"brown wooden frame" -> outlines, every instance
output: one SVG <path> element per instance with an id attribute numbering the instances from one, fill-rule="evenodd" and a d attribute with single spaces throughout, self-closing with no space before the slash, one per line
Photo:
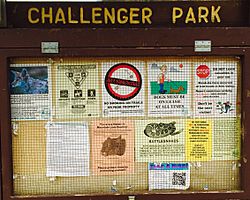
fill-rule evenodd
<path id="1" fill-rule="evenodd" d="M 134 195 L 138 200 L 156 199 L 160 200 L 173 199 L 179 200 L 192 199 L 238 199 L 250 199 L 250 138 L 249 134 L 250 128 L 250 80 L 248 76 L 250 75 L 250 28 L 154 28 L 144 29 L 139 29 L 37 29 L 4 29 L 0 30 L 0 93 L 1 147 L 2 177 L 2 191 L 4 200 L 16 199 L 33 200 L 51 200 L 55 199 L 64 200 L 78 200 L 82 199 L 105 200 L 110 199 L 123 200 L 128 199 L 128 195 L 83 196 L 31 197 L 25 197 L 13 196 L 12 165 L 12 156 L 10 112 L 10 104 L 8 80 L 8 59 L 15 57 L 55 57 L 73 56 L 90 57 L 123 56 L 205 56 L 213 55 L 214 56 L 240 56 L 242 59 L 242 130 L 243 135 L 242 148 L 241 185 L 242 191 L 237 193 L 229 192 L 211 192 L 156 194 L 139 194 Z M 43 41 L 58 41 L 60 46 L 60 50 L 59 54 L 41 54 L 40 43 Z M 208 53 L 194 53 L 194 41 L 207 39 L 212 41 L 212 52 Z"/>

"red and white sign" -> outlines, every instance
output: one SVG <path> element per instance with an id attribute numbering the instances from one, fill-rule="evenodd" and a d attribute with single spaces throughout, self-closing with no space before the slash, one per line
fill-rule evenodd
<path id="1" fill-rule="evenodd" d="M 120 63 L 111 67 L 106 74 L 105 79 L 105 87 L 108 93 L 114 98 L 118 100 L 128 100 L 134 98 L 139 92 L 141 88 L 142 84 L 142 80 L 140 72 L 136 69 L 133 65 L 125 63 Z"/>
<path id="2" fill-rule="evenodd" d="M 200 78 L 206 78 L 210 76 L 210 68 L 208 66 L 204 65 L 200 65 L 196 70 L 196 75 Z"/>

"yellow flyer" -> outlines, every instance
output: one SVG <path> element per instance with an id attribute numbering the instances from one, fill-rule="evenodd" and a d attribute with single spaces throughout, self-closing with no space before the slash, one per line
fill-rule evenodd
<path id="1" fill-rule="evenodd" d="M 136 132 L 136 162 L 164 162 L 177 161 L 181 161 L 185 160 L 185 119 L 160 119 L 155 120 L 137 120 L 135 128 Z"/>
<path id="2" fill-rule="evenodd" d="M 73 119 L 85 117 L 98 117 L 100 114 L 100 107 L 99 98 L 100 96 L 98 78 L 98 68 L 96 63 L 84 63 L 76 65 L 75 64 L 59 65 L 57 66 L 56 79 L 56 98 L 55 117 L 60 119 L 65 118 L 69 118 Z"/>
<path id="3" fill-rule="evenodd" d="M 91 153 L 92 161 L 92 171 L 93 175 L 114 175 L 125 174 L 134 172 L 134 127 L 131 121 L 121 120 L 103 120 L 101 121 L 93 121 L 91 125 L 91 133 L 92 155 Z"/>
<path id="4" fill-rule="evenodd" d="M 212 124 L 211 120 L 205 119 L 188 119 L 186 125 L 186 160 L 191 161 L 210 161 L 212 158 Z"/>

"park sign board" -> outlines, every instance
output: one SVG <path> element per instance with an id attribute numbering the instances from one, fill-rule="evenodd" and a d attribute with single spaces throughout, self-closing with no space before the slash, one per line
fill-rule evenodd
<path id="1" fill-rule="evenodd" d="M 237 0 L 235 1 L 188 1 L 144 2 L 59 2 L 7 2 L 6 4 L 8 24 L 8 27 L 21 28 L 145 28 L 154 27 L 158 28 L 169 27 L 248 27 L 250 24 L 249 2 L 246 0 Z"/>

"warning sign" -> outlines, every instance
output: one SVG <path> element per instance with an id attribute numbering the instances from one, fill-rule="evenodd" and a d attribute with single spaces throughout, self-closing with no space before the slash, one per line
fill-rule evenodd
<path id="1" fill-rule="evenodd" d="M 204 65 L 200 65 L 196 70 L 196 75 L 200 78 L 206 78 L 210 76 L 210 68 L 208 66 Z"/>
<path id="2" fill-rule="evenodd" d="M 103 115 L 108 117 L 117 116 L 144 116 L 144 97 L 143 68 L 145 68 L 145 62 L 139 62 L 133 63 L 124 62 L 114 63 L 102 63 L 103 75 Z"/>
<path id="3" fill-rule="evenodd" d="M 117 64 L 110 68 L 106 75 L 105 80 L 105 86 L 108 93 L 114 98 L 120 100 L 128 100 L 134 98 L 139 92 L 141 88 L 142 82 L 141 75 L 140 73 L 133 65 L 125 63 L 119 63 L 121 64 Z"/>

